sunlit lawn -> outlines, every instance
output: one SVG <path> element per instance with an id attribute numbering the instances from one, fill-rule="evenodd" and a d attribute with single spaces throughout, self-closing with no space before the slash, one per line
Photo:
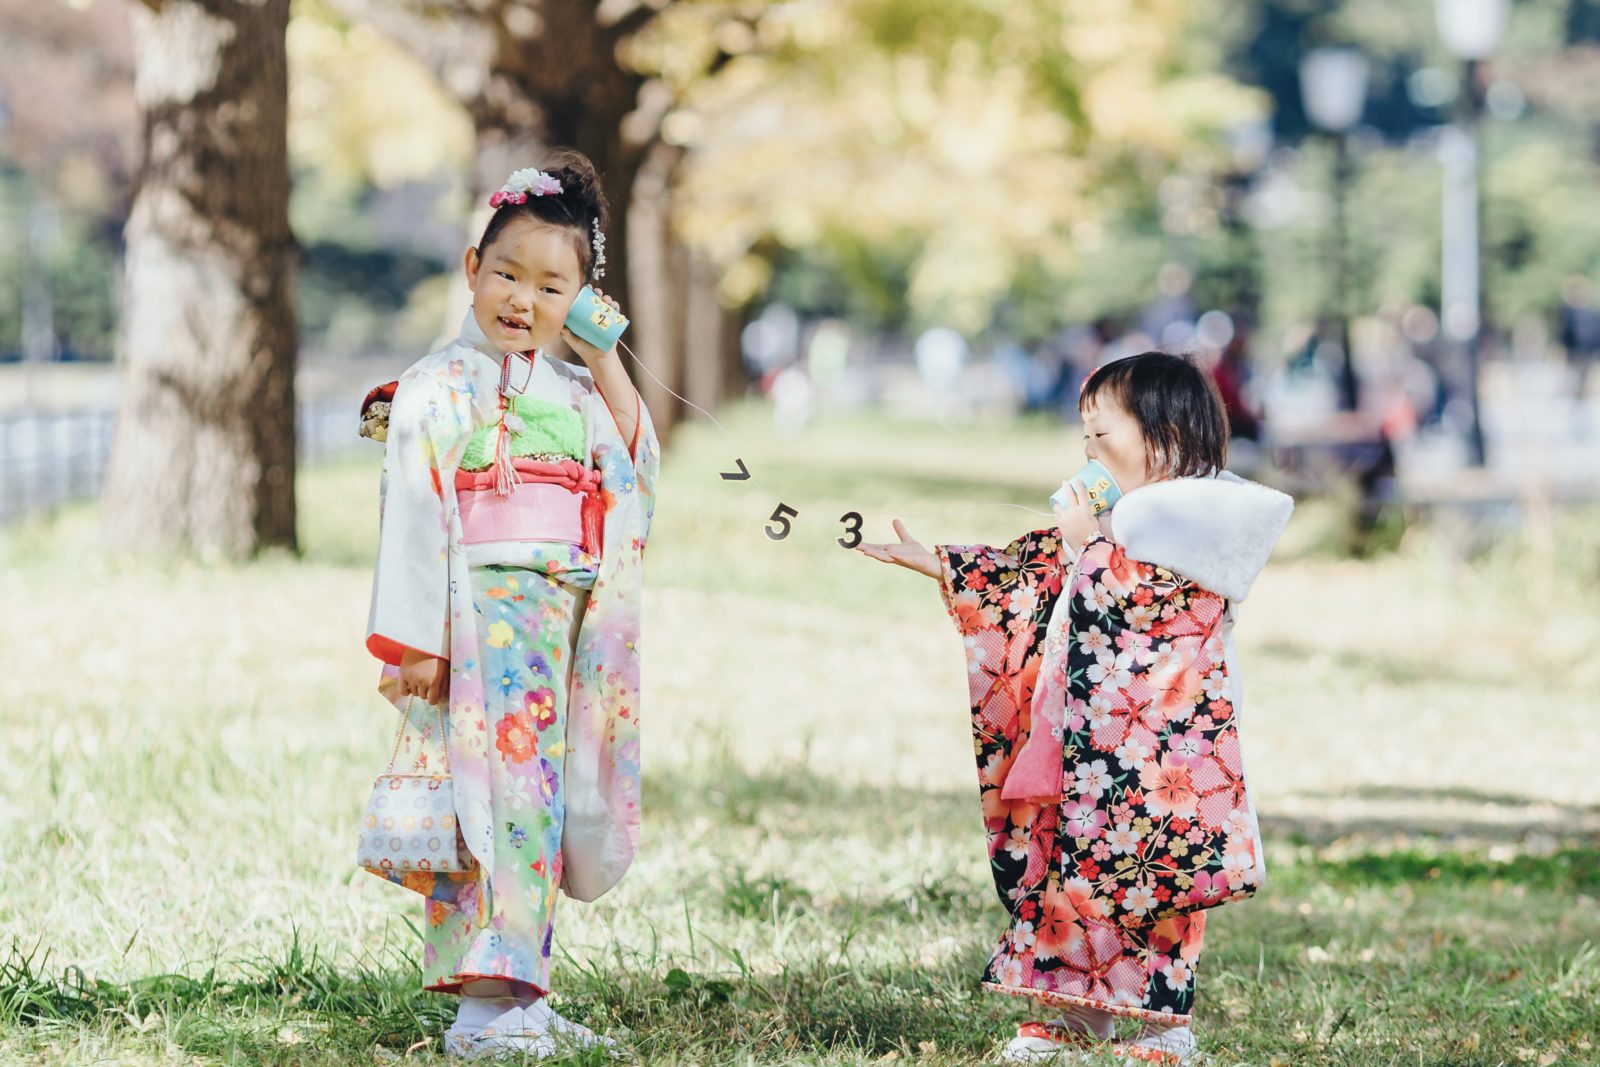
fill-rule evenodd
<path id="1" fill-rule="evenodd" d="M 1074 459 L 1070 436 L 1052 428 L 841 422 L 779 440 L 752 411 L 730 420 L 734 442 L 696 426 L 673 442 L 648 561 L 645 846 L 623 887 L 593 906 L 562 905 L 558 1004 L 652 1062 L 981 1063 L 1027 1011 L 977 992 L 975 978 L 1003 923 L 983 861 L 958 643 L 931 582 L 842 551 L 840 515 L 860 510 L 877 538 L 897 514 L 927 541 L 1003 540 L 1044 520 L 1001 504 L 1038 506 Z M 0 797 L 0 1061 L 82 1064 L 436 1062 L 450 999 L 417 992 L 416 899 L 352 868 L 353 827 L 392 724 L 362 647 L 375 516 L 377 446 L 304 475 L 304 558 L 219 568 L 108 562 L 91 509 L 0 535 L 0 730 L 6 767 Z M 1597 522 L 1592 514 L 1469 568 L 1449 563 L 1426 531 L 1412 531 L 1398 552 L 1360 563 L 1316 557 L 1330 513 L 1306 506 L 1241 616 L 1246 754 L 1269 836 L 1270 885 L 1256 900 L 1216 912 L 1201 972 L 1196 1027 L 1214 1063 L 1600 1063 L 1600 741 Z M 775 543 L 761 529 L 780 501 L 799 511 L 791 537 Z M 721 481 L 737 454 L 756 475 L 751 483 Z"/>

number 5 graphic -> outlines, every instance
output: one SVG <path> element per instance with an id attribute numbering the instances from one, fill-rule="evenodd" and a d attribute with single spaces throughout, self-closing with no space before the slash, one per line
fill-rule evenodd
<path id="1" fill-rule="evenodd" d="M 772 522 L 781 526 L 781 531 L 775 530 L 771 524 L 767 525 L 764 529 L 766 534 L 771 540 L 780 541 L 788 537 L 792 530 L 790 519 L 798 517 L 798 512 L 791 508 L 787 504 L 780 503 L 771 517 Z"/>

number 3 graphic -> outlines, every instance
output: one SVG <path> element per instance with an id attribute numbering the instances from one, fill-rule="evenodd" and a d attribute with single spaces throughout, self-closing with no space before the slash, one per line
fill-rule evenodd
<path id="1" fill-rule="evenodd" d="M 863 522 L 862 516 L 853 510 L 843 515 L 839 521 L 844 523 L 847 537 L 838 538 L 837 542 L 842 548 L 853 549 L 862 543 L 861 531 Z"/>
<path id="2" fill-rule="evenodd" d="M 764 527 L 766 535 L 772 540 L 780 541 L 788 537 L 792 529 L 790 518 L 798 518 L 798 512 L 791 508 L 787 504 L 780 503 L 772 515 L 772 522 L 781 525 L 781 532 L 774 529 L 772 525 Z"/>

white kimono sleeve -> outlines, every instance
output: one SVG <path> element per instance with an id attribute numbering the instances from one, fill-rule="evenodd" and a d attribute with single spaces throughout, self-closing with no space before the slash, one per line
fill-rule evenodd
<path id="1" fill-rule="evenodd" d="M 367 648 L 380 660 L 397 666 L 407 648 L 446 659 L 449 655 L 449 626 L 448 527 L 433 438 L 429 431 L 431 381 L 414 377 L 401 380 L 391 410 L 380 494 L 380 534 L 368 625 Z"/>

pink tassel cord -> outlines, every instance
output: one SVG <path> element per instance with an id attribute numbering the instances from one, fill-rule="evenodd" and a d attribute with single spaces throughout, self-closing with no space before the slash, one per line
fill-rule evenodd
<path id="1" fill-rule="evenodd" d="M 507 394 L 511 361 L 509 353 L 502 363 L 502 371 L 498 391 L 499 397 L 500 423 L 497 429 L 494 466 L 495 476 L 495 493 L 500 496 L 508 496 L 520 480 L 512 462 L 510 433 L 506 424 L 509 412 L 510 404 Z"/>

